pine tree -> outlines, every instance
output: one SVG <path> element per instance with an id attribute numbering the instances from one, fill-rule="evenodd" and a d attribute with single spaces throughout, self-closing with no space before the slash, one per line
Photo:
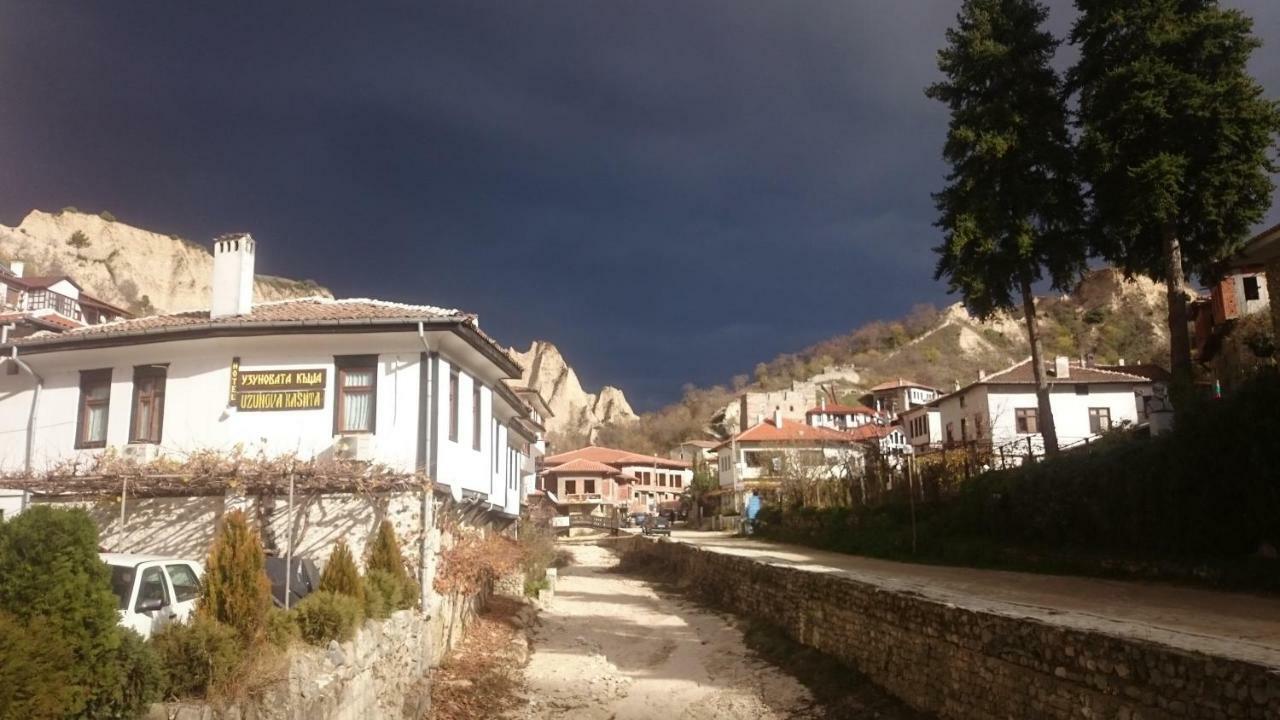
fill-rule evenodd
<path id="1" fill-rule="evenodd" d="M 410 571 L 401 551 L 399 542 L 391 522 L 384 519 L 380 524 L 374 540 L 369 550 L 366 565 L 367 574 L 379 569 L 391 574 L 399 588 L 398 597 L 400 602 L 392 603 L 392 610 L 413 606 L 419 595 L 418 581 Z"/>
<path id="2" fill-rule="evenodd" d="M 946 104 L 952 114 L 943 156 L 952 166 L 947 186 L 934 197 L 941 216 L 935 224 L 946 233 L 934 277 L 947 279 L 951 292 L 959 291 L 969 311 L 982 319 L 1021 305 L 1029 338 L 1037 390 L 1039 427 L 1047 452 L 1056 452 L 1058 447 L 1032 286 L 1046 274 L 1055 288 L 1069 288 L 1084 267 L 1085 246 L 1076 233 L 1081 213 L 1080 192 L 1072 174 L 1072 154 L 1061 80 L 1050 64 L 1059 42 L 1042 27 L 1049 11 L 1038 0 L 965 0 L 954 28 L 947 30 L 948 45 L 939 52 L 939 67 L 947 79 L 929 87 L 925 94 Z"/>
<path id="3" fill-rule="evenodd" d="M 259 535 L 250 528 L 245 514 L 239 510 L 233 510 L 224 517 L 210 550 L 203 582 L 199 611 L 208 617 L 236 628 L 244 642 L 253 643 L 261 638 L 271 604 L 270 583 L 265 571 L 265 556 Z"/>
<path id="4" fill-rule="evenodd" d="M 1268 208 L 1276 164 L 1269 156 L 1280 128 L 1280 110 L 1247 71 L 1248 59 L 1261 42 L 1251 34 L 1252 21 L 1239 11 L 1222 9 L 1216 0 L 1075 0 L 1081 13 L 1070 37 L 1082 54 L 1069 75 L 1069 87 L 1079 94 L 1080 162 L 1082 176 L 1090 187 L 1089 230 L 1097 252 L 1129 273 L 1141 274 L 1167 283 L 1171 365 L 1177 384 L 1184 389 L 1191 381 L 1190 339 L 1187 324 L 1187 278 L 1212 272 L 1213 264 L 1236 251 Z"/>
<path id="5" fill-rule="evenodd" d="M 363 601 L 363 589 L 360 577 L 352 555 L 344 539 L 338 539 L 321 576 L 320 590 L 346 595 Z"/>
<path id="6" fill-rule="evenodd" d="M 405 563 L 394 528 L 389 520 L 384 519 L 380 524 L 374 539 L 369 548 L 366 570 L 384 570 L 398 576 L 405 574 Z"/>

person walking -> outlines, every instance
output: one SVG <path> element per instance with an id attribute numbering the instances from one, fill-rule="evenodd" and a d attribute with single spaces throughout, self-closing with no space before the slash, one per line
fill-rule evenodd
<path id="1" fill-rule="evenodd" d="M 757 491 L 753 490 L 748 499 L 745 512 L 746 519 L 744 523 L 744 534 L 749 535 L 754 534 L 754 529 L 757 517 L 761 508 L 761 499 Z"/>

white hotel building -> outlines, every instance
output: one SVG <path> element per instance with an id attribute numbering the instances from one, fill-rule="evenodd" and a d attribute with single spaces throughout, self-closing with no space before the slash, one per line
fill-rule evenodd
<path id="1" fill-rule="evenodd" d="M 145 317 L 14 339 L 3 349 L 0 374 L 0 472 L 38 472 L 109 450 L 143 459 L 214 449 L 275 456 L 293 453 L 305 458 L 330 456 L 379 463 L 407 473 L 422 472 L 458 499 L 482 501 L 491 511 L 515 518 L 535 473 L 531 455 L 541 454 L 540 426 L 529 404 L 508 383 L 521 377 L 520 366 L 478 327 L 477 317 L 454 310 L 369 300 L 302 299 L 256 304 L 252 301 L 255 243 L 248 235 L 222 236 L 215 242 L 212 310 Z M 0 492 L 0 510 L 15 512 L 23 499 Z"/>

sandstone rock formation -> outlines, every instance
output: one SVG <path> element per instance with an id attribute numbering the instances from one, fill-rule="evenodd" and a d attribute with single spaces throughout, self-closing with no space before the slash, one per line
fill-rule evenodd
<path id="1" fill-rule="evenodd" d="M 67 209 L 56 214 L 33 209 L 16 228 L 0 226 L 0 257 L 7 261 L 25 261 L 27 276 L 62 274 L 71 275 L 88 294 L 136 313 L 171 312 L 208 308 L 213 258 L 209 249 L 174 235 L 160 234 L 115 221 L 109 214 L 97 215 Z M 327 289 L 315 283 L 258 274 L 255 287 L 255 300 L 266 301 L 314 295 L 332 296 Z"/>
<path id="2" fill-rule="evenodd" d="M 555 345 L 545 341 L 534 341 L 527 353 L 512 349 L 512 354 L 524 368 L 523 383 L 541 393 L 555 415 L 548 421 L 548 431 L 554 433 L 568 433 L 582 435 L 589 440 L 602 425 L 635 420 L 637 416 L 619 388 L 604 386 L 597 395 L 584 390 L 574 370 L 567 363 Z"/>

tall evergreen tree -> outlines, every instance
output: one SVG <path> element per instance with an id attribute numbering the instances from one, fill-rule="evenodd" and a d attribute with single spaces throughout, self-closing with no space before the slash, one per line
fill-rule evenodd
<path id="1" fill-rule="evenodd" d="M 1142 274 L 1167 283 L 1171 370 L 1184 389 L 1191 380 L 1190 340 L 1187 324 L 1187 277 L 1212 272 L 1212 265 L 1238 249 L 1269 206 L 1275 162 L 1269 155 L 1280 127 L 1280 111 L 1246 70 L 1249 57 L 1261 43 L 1251 34 L 1252 20 L 1238 11 L 1221 8 L 1216 0 L 1075 0 L 1080 13 L 1070 38 L 1082 54 L 1068 77 L 1069 87 L 1079 94 L 1079 163 L 1089 190 L 1089 230 L 1096 251 L 1128 273 Z"/>
<path id="2" fill-rule="evenodd" d="M 966 0 L 937 59 L 946 79 L 929 87 L 925 94 L 946 104 L 952 113 L 943 157 L 952 165 L 946 188 L 934 197 L 941 216 L 935 224 L 945 232 L 935 277 L 947 279 L 950 291 L 959 291 L 968 310 L 982 319 L 1021 305 L 1030 343 L 1037 391 L 1039 427 L 1048 453 L 1058 449 L 1032 285 L 1046 276 L 1056 288 L 1068 288 L 1084 267 L 1085 247 L 1076 234 L 1081 212 L 1080 192 L 1072 174 L 1072 152 L 1061 80 L 1050 64 L 1059 41 L 1041 27 L 1049 12 L 1038 0 Z"/>
<path id="3" fill-rule="evenodd" d="M 235 627 L 246 644 L 255 642 L 262 636 L 271 605 L 270 582 L 265 570 L 265 554 L 258 533 L 251 528 L 244 512 L 237 509 L 226 514 L 222 520 L 211 546 L 202 583 L 202 595 L 198 608 L 204 616 Z"/>

